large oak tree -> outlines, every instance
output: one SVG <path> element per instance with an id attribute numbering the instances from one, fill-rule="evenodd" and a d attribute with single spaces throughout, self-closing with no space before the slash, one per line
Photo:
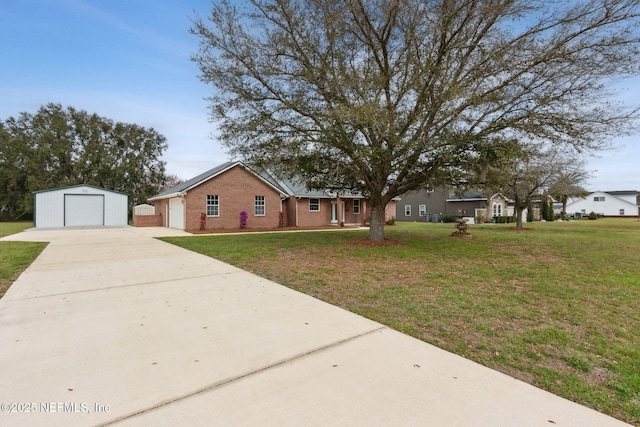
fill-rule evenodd
<path id="1" fill-rule="evenodd" d="M 234 156 L 287 173 L 301 174 L 310 187 L 360 191 L 369 198 L 371 209 L 370 239 L 384 239 L 384 208 L 393 197 L 462 173 L 471 158 L 486 159 L 485 152 L 492 150 L 482 142 L 508 139 L 598 149 L 607 133 L 625 130 L 636 113 L 610 103 L 609 79 L 637 73 L 639 5 L 637 0 L 538 1 L 534 0 L 251 0 L 247 2 L 213 1 L 212 12 L 205 18 L 195 18 L 191 30 L 200 40 L 199 51 L 192 57 L 201 69 L 201 79 L 216 87 L 209 98 L 212 118 L 220 123 L 221 137 Z"/>
<path id="2" fill-rule="evenodd" d="M 40 108 L 35 114 L 24 112 L 0 122 L 0 215 L 9 218 L 20 218 L 33 212 L 33 191 L 78 184 L 88 184 L 128 193 L 132 206 L 145 201 L 161 189 L 165 181 L 165 163 L 160 158 L 167 147 L 166 138 L 153 129 L 133 124 L 121 123 L 71 107 L 64 108 L 59 104 L 51 103 Z"/>

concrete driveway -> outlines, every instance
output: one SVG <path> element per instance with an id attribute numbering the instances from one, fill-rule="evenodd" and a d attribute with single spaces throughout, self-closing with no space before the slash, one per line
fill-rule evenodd
<path id="1" fill-rule="evenodd" d="M 1 239 L 51 242 L 39 257 L 21 276 L 0 301 L 0 404 L 0 425 L 15 426 L 131 425 L 274 426 L 292 425 L 371 426 L 615 426 L 623 423 L 348 312 L 213 259 L 155 240 L 153 236 L 186 234 L 165 228 L 115 228 L 111 229 L 28 231 Z"/>

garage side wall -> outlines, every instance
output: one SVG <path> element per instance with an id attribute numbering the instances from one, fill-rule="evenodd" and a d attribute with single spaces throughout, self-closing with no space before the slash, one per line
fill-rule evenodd
<path id="1" fill-rule="evenodd" d="M 35 225 L 37 228 L 64 227 L 64 193 L 59 190 L 44 192 L 35 194 L 35 212 L 34 219 Z"/>
<path id="2" fill-rule="evenodd" d="M 104 191 L 103 193 L 105 197 L 105 226 L 126 226 L 128 223 L 128 196 L 123 194 Z M 101 190 L 94 189 L 98 195 Z"/>

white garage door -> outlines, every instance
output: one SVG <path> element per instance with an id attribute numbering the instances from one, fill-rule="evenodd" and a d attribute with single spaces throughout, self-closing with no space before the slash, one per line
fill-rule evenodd
<path id="1" fill-rule="evenodd" d="M 84 195 L 64 194 L 64 226 L 91 226 L 104 225 L 104 195 Z"/>

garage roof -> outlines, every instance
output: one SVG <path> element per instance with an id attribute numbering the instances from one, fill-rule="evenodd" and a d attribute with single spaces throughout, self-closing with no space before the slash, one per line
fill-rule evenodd
<path id="1" fill-rule="evenodd" d="M 34 191 L 33 190 L 32 194 L 48 192 L 62 190 L 84 187 L 88 187 L 100 190 L 123 195 L 129 196 L 129 194 L 127 193 L 122 192 L 108 189 L 92 185 L 86 184 L 77 184 L 79 185 L 75 185 L 63 187 L 58 187 L 49 189 Z"/>

